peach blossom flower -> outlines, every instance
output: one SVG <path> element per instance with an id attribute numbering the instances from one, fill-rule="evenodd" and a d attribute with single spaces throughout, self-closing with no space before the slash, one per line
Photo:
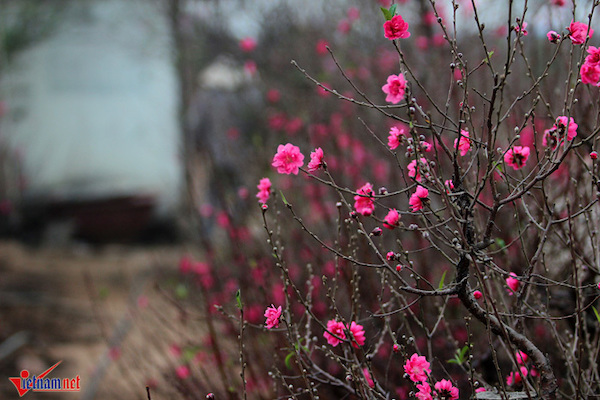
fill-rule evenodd
<path id="1" fill-rule="evenodd" d="M 279 326 L 279 320 L 281 316 L 282 312 L 282 307 L 280 306 L 276 308 L 274 307 L 276 306 L 272 305 L 266 309 L 264 313 L 264 315 L 266 318 L 265 326 L 266 324 L 267 329 L 278 328 Z"/>
<path id="2" fill-rule="evenodd" d="M 283 174 L 298 174 L 299 169 L 303 164 L 304 155 L 301 154 L 299 148 L 289 143 L 285 145 L 279 145 L 276 153 L 273 159 L 272 166 L 276 168 L 278 173 Z"/>
<path id="3" fill-rule="evenodd" d="M 400 215 L 396 209 L 391 209 L 388 213 L 384 219 L 384 223 L 383 226 L 388 229 L 394 229 L 398 224 L 400 219 Z"/>
<path id="4" fill-rule="evenodd" d="M 511 295 L 519 289 L 520 283 L 518 279 L 517 278 L 516 280 L 517 276 L 514 272 L 511 272 L 508 278 L 506 278 L 506 283 L 509 288 L 510 288 L 509 295 Z"/>
<path id="5" fill-rule="evenodd" d="M 382 91 L 387 94 L 386 101 L 391 103 L 396 104 L 402 101 L 404 97 L 406 85 L 406 81 L 402 73 L 397 75 L 392 75 L 388 76 L 386 84 L 382 86 Z"/>
<path id="6" fill-rule="evenodd" d="M 505 163 L 512 167 L 513 169 L 518 170 L 524 167 L 530 154 L 530 149 L 526 146 L 515 146 L 510 149 L 505 153 L 504 158 Z"/>
<path id="7" fill-rule="evenodd" d="M 426 381 L 428 374 L 431 374 L 430 364 L 424 356 L 420 356 L 415 352 L 406 362 L 404 366 L 404 371 L 408 374 L 410 379 L 414 382 L 422 382 Z"/>
<path id="8" fill-rule="evenodd" d="M 388 145 L 391 150 L 395 150 L 400 144 L 403 136 L 405 132 L 404 128 L 399 128 L 395 126 L 394 126 L 390 128 L 388 139 Z"/>
<path id="9" fill-rule="evenodd" d="M 457 400 L 459 397 L 459 392 L 458 388 L 454 387 L 452 383 L 449 380 L 443 379 L 440 381 L 436 382 L 434 386 L 438 393 L 438 397 L 450 400 Z"/>
<path id="10" fill-rule="evenodd" d="M 363 326 L 356 323 L 356 322 L 352 321 L 348 328 L 352 335 L 353 340 L 352 341 L 352 346 L 356 348 L 365 344 L 365 332 Z"/>
<path id="11" fill-rule="evenodd" d="M 403 20 L 403 18 L 399 15 L 395 15 L 392 19 L 385 22 L 383 26 L 384 26 L 384 33 L 385 37 L 391 40 L 402 38 L 402 39 L 410 37 L 411 34 L 408 31 L 409 24 Z"/>
<path id="12" fill-rule="evenodd" d="M 465 156 L 470 149 L 471 145 L 471 141 L 470 139 L 469 132 L 465 130 L 461 130 L 461 134 L 460 139 L 455 139 L 454 144 L 454 148 L 457 148 L 457 140 L 458 142 L 458 149 L 460 153 L 461 156 Z"/>
<path id="13" fill-rule="evenodd" d="M 589 36 L 588 33 L 588 25 L 580 22 L 575 22 L 573 20 L 568 28 L 569 33 L 569 37 L 572 41 L 573 44 L 584 44 L 587 36 L 591 37 L 593 34 L 593 29 L 589 29 Z"/>
<path id="14" fill-rule="evenodd" d="M 323 160 L 324 154 L 322 148 L 319 147 L 314 150 L 310 155 L 311 160 L 308 164 L 308 171 L 312 173 L 316 171 L 323 166 Z"/>
<path id="15" fill-rule="evenodd" d="M 269 178 L 262 178 L 257 186 L 258 187 L 259 191 L 256 196 L 259 200 L 260 203 L 265 204 L 268 200 L 270 196 L 271 188 L 271 182 Z"/>
<path id="16" fill-rule="evenodd" d="M 327 324 L 327 330 L 323 335 L 331 346 L 335 347 L 343 341 L 337 338 L 346 339 L 344 331 L 344 323 L 333 320 L 329 320 Z"/>
<path id="17" fill-rule="evenodd" d="M 429 193 L 427 189 L 419 185 L 416 190 L 411 196 L 409 200 L 409 203 L 413 212 L 415 212 L 423 209 L 423 203 L 428 197 Z"/>
<path id="18" fill-rule="evenodd" d="M 355 204 L 354 202 L 354 207 L 357 212 L 364 216 L 368 216 L 372 214 L 375 208 L 373 199 L 370 197 L 364 197 L 366 196 L 370 196 L 374 194 L 374 192 L 371 184 L 367 182 L 367 183 L 357 190 L 358 194 L 354 196 Z"/>

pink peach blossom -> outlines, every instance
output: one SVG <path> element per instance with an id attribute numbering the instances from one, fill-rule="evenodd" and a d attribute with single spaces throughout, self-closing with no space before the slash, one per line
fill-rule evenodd
<path id="1" fill-rule="evenodd" d="M 567 140 L 572 141 L 577 135 L 577 130 L 578 126 L 572 117 L 567 118 L 566 116 L 559 116 L 556 121 L 555 125 L 559 130 L 559 134 L 562 138 L 564 135 L 565 129 L 566 131 Z"/>
<path id="2" fill-rule="evenodd" d="M 260 203 L 265 204 L 268 200 L 270 196 L 271 188 L 271 182 L 269 178 L 262 178 L 257 186 L 259 190 L 256 196 L 259 200 Z"/>
<path id="3" fill-rule="evenodd" d="M 515 355 L 518 363 L 519 365 L 523 365 L 527 363 L 528 359 L 528 358 L 527 354 L 522 351 L 518 350 Z"/>
<path id="4" fill-rule="evenodd" d="M 402 73 L 397 75 L 392 75 L 388 76 L 386 84 L 382 86 L 382 91 L 387 94 L 386 101 L 391 103 L 396 104 L 402 101 L 404 97 L 406 85 L 406 80 Z"/>
<path id="5" fill-rule="evenodd" d="M 517 278 L 516 280 L 517 276 L 514 272 L 511 272 L 508 278 L 506 278 L 506 283 L 509 288 L 510 288 L 509 295 L 511 295 L 519 289 L 520 283 L 518 279 Z"/>
<path id="6" fill-rule="evenodd" d="M 422 157 L 418 159 L 418 164 L 416 159 L 411 161 L 407 166 L 408 172 L 409 177 L 413 178 L 417 181 L 420 182 L 422 178 L 420 171 L 421 171 L 421 168 L 428 166 L 428 160 Z"/>
<path id="7" fill-rule="evenodd" d="M 328 52 L 327 48 L 329 45 L 329 44 L 326 40 L 322 39 L 319 39 L 317 42 L 315 49 L 317 54 L 322 56 L 327 54 Z"/>
<path id="8" fill-rule="evenodd" d="M 581 79 L 582 83 L 587 84 L 591 84 L 596 86 L 600 86 L 600 65 L 596 65 L 585 63 L 581 66 L 580 71 Z"/>
<path id="9" fill-rule="evenodd" d="M 402 38 L 402 39 L 410 37 L 411 34 L 408 31 L 409 24 L 403 20 L 403 18 L 399 15 L 395 15 L 392 19 L 385 22 L 383 26 L 384 28 L 384 36 L 390 40 L 398 39 Z"/>
<path id="10" fill-rule="evenodd" d="M 524 167 L 530 154 L 530 149 L 526 146 L 515 146 L 510 149 L 505 153 L 504 158 L 505 163 L 513 168 L 513 169 L 518 170 Z"/>
<path id="11" fill-rule="evenodd" d="M 528 35 L 528 31 L 526 30 L 527 24 L 527 22 L 522 22 L 522 24 L 520 25 L 518 24 L 514 26 L 514 28 L 515 32 L 520 33 L 522 33 L 523 36 L 527 36 Z"/>
<path id="12" fill-rule="evenodd" d="M 266 318 L 265 326 L 266 324 L 267 329 L 278 328 L 279 326 L 279 320 L 281 316 L 282 312 L 282 307 L 280 306 L 276 308 L 274 307 L 276 306 L 272 305 L 266 309 L 264 313 L 264 315 Z"/>
<path id="13" fill-rule="evenodd" d="M 471 145 L 471 141 L 470 139 L 469 132 L 465 130 L 461 130 L 461 134 L 460 139 L 455 139 L 454 143 L 454 147 L 456 150 L 457 146 L 457 140 L 458 142 L 458 149 L 460 153 L 461 156 L 465 156 L 470 149 Z"/>
<path id="14" fill-rule="evenodd" d="M 559 35 L 556 31 L 550 30 L 546 35 L 548 39 L 551 43 L 557 43 L 560 39 L 560 33 Z"/>
<path id="15" fill-rule="evenodd" d="M 245 52 L 251 52 L 255 50 L 257 46 L 257 42 L 253 38 L 249 37 L 247 37 L 240 40 L 239 45 L 240 49 Z"/>
<path id="16" fill-rule="evenodd" d="M 416 386 L 419 392 L 415 393 L 415 397 L 420 400 L 433 400 L 432 393 L 430 385 L 426 382 L 422 382 L 424 383 L 417 384 Z"/>
<path id="17" fill-rule="evenodd" d="M 283 174 L 293 174 L 297 175 L 300 167 L 303 165 L 304 155 L 302 155 L 299 148 L 289 143 L 285 145 L 279 145 L 276 153 L 273 159 L 272 166 L 276 168 L 278 173 Z"/>
<path id="18" fill-rule="evenodd" d="M 415 352 L 406 362 L 404 365 L 404 370 L 406 374 L 408 374 L 410 379 L 414 382 L 423 382 L 427 380 L 427 376 L 431 373 L 430 364 L 424 356 L 420 356 Z"/>
<path id="19" fill-rule="evenodd" d="M 481 299 L 483 296 L 482 292 L 478 290 L 475 290 L 473 293 L 474 298 L 477 300 Z"/>
<path id="20" fill-rule="evenodd" d="M 400 219 L 400 215 L 396 209 L 391 209 L 388 213 L 384 219 L 384 223 L 383 226 L 388 229 L 394 229 L 398 224 Z"/>
<path id="21" fill-rule="evenodd" d="M 323 166 L 323 160 L 324 154 L 322 148 L 319 147 L 314 150 L 310 155 L 311 160 L 308 164 L 308 171 L 312 173 L 316 171 Z"/>
<path id="22" fill-rule="evenodd" d="M 181 365 L 176 368 L 176 374 L 179 379 L 185 379 L 189 377 L 190 375 L 190 371 L 188 366 L 186 365 Z"/>
<path id="23" fill-rule="evenodd" d="M 436 382 L 434 386 L 438 393 L 438 396 L 447 400 L 457 400 L 459 397 L 459 392 L 458 388 L 454 387 L 452 383 L 449 380 L 443 379 L 440 381 Z"/>
<path id="24" fill-rule="evenodd" d="M 336 347 L 340 343 L 343 341 L 337 338 L 346 339 L 344 331 L 345 327 L 343 323 L 333 320 L 329 320 L 327 324 L 327 331 L 323 335 L 331 346 Z"/>
<path id="25" fill-rule="evenodd" d="M 367 383 L 368 384 L 370 388 L 374 388 L 375 384 L 368 369 L 369 368 L 363 368 L 363 374 Z"/>
<path id="26" fill-rule="evenodd" d="M 409 200 L 409 203 L 413 212 L 415 212 L 423 209 L 423 202 L 428 198 L 429 190 L 419 185 L 416 190 L 411 196 Z"/>
<path id="27" fill-rule="evenodd" d="M 374 194 L 374 192 L 371 184 L 367 182 L 367 183 L 357 190 L 358 194 L 354 196 L 355 204 L 354 202 L 354 207 L 357 212 L 364 216 L 368 216 L 372 214 L 375 208 L 373 199 L 370 197 L 364 197 L 366 196 L 370 196 Z"/>
<path id="28" fill-rule="evenodd" d="M 356 323 L 356 322 L 352 321 L 348 328 L 352 335 L 352 346 L 356 348 L 360 347 L 358 346 L 363 346 L 365 342 L 365 332 L 363 326 Z"/>
<path id="29" fill-rule="evenodd" d="M 584 44 L 588 35 L 588 25 L 580 22 L 575 22 L 573 20 L 568 28 L 569 33 L 569 37 L 572 41 L 573 44 Z M 589 37 L 593 36 L 593 29 L 589 29 Z"/>
<path id="30" fill-rule="evenodd" d="M 405 132 L 404 128 L 399 128 L 396 126 L 394 126 L 390 128 L 388 139 L 388 145 L 391 150 L 395 150 L 400 144 L 403 136 Z"/>

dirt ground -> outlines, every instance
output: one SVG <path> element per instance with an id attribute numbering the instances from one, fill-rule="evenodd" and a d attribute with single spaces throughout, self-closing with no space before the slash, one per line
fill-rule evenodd
<path id="1" fill-rule="evenodd" d="M 189 250 L 183 245 L 151 247 L 111 245 L 96 248 L 80 244 L 62 248 L 33 248 L 18 242 L 2 241 L 0 247 L 0 399 L 18 398 L 17 392 L 8 378 L 17 377 L 23 368 L 35 375 L 62 360 L 50 377 L 70 378 L 79 375 L 81 380 L 81 393 L 30 393 L 30 398 L 47 399 L 146 399 L 145 384 L 168 388 L 166 370 L 174 370 L 175 361 L 169 357 L 169 343 L 186 335 L 173 323 L 178 317 L 176 307 L 160 294 L 156 286 L 157 277 L 176 272 L 179 258 Z M 168 398 L 169 389 L 152 399 Z"/>

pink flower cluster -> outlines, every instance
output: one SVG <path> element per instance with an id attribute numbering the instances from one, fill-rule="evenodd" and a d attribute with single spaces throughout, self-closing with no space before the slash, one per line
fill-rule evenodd
<path id="1" fill-rule="evenodd" d="M 420 182 L 422 178 L 421 173 L 420 174 L 421 169 L 425 169 L 429 166 L 427 159 L 426 159 L 422 157 L 418 159 L 418 163 L 416 159 L 411 161 L 407 166 L 408 172 L 409 177 L 413 178 L 417 181 Z"/>
<path id="2" fill-rule="evenodd" d="M 272 184 L 269 178 L 262 178 L 257 186 L 259 190 L 256 196 L 259 200 L 260 203 L 265 204 L 268 200 L 270 196 L 271 188 Z"/>
<path id="3" fill-rule="evenodd" d="M 587 84 L 591 84 L 596 86 L 600 86 L 600 48 L 589 46 L 587 50 L 588 54 L 586 57 L 585 61 L 580 70 L 581 77 L 582 83 Z"/>
<path id="4" fill-rule="evenodd" d="M 459 151 L 461 156 L 465 156 L 470 149 L 471 145 L 471 140 L 469 134 L 469 132 L 465 130 L 461 130 L 460 137 L 460 139 L 455 139 L 454 144 L 454 148 L 458 148 Z"/>
<path id="5" fill-rule="evenodd" d="M 432 389 L 427 380 L 431 373 L 430 364 L 424 356 L 420 356 L 415 353 L 408 359 L 404 365 L 404 372 L 408 375 L 409 379 L 415 383 L 418 390 L 415 394 L 415 397 L 420 400 L 433 400 L 433 398 L 439 398 L 455 400 L 459 399 L 459 390 L 449 380 L 443 379 L 434 384 L 435 393 Z"/>
<path id="6" fill-rule="evenodd" d="M 345 333 L 345 329 L 348 329 L 352 336 L 351 341 L 353 347 L 357 348 L 365 344 L 365 332 L 363 326 L 353 321 L 347 326 L 343 324 L 343 322 L 333 320 L 329 320 L 327 324 L 327 331 L 323 335 L 327 341 L 331 346 L 335 347 L 344 340 L 347 339 Z"/>
<path id="7" fill-rule="evenodd" d="M 367 182 L 360 188 L 357 191 L 358 194 L 354 196 L 355 204 L 354 202 L 354 207 L 357 212 L 364 216 L 370 216 L 373 212 L 375 207 L 374 202 L 371 196 L 374 194 L 373 188 L 371 184 Z"/>
<path id="8" fill-rule="evenodd" d="M 388 145 L 391 150 L 394 150 L 399 147 L 403 138 L 405 132 L 404 128 L 395 126 L 394 126 L 390 128 L 388 139 Z"/>
<path id="9" fill-rule="evenodd" d="M 520 350 L 516 352 L 515 356 L 520 370 L 511 372 L 507 377 L 506 380 L 507 385 L 512 386 L 516 386 L 521 384 L 523 379 L 529 375 L 534 376 L 534 377 L 539 375 L 537 370 L 533 367 L 528 369 L 526 365 L 528 360 L 528 356 Z"/>
<path id="10" fill-rule="evenodd" d="M 555 124 L 551 128 L 544 131 L 543 141 L 543 145 L 547 147 L 554 149 L 562 142 L 565 137 L 569 141 L 573 140 L 577 135 L 577 130 L 578 126 L 572 117 L 567 118 L 566 116 L 559 116 L 556 120 Z"/>

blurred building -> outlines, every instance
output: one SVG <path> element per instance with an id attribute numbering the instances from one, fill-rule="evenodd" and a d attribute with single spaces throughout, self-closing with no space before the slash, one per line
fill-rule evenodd
<path id="1" fill-rule="evenodd" d="M 0 93 L 7 110 L 0 127 L 7 146 L 13 154 L 18 154 L 23 178 L 19 184 L 24 219 L 59 219 L 70 222 L 75 233 L 93 239 L 121 239 L 134 236 L 146 227 L 152 219 L 168 219 L 173 217 L 179 202 L 182 182 L 182 165 L 179 155 L 180 128 L 178 118 L 178 85 L 169 22 L 160 2 L 144 0 L 89 0 L 69 2 L 49 36 L 41 38 L 13 59 L 2 74 Z"/>

